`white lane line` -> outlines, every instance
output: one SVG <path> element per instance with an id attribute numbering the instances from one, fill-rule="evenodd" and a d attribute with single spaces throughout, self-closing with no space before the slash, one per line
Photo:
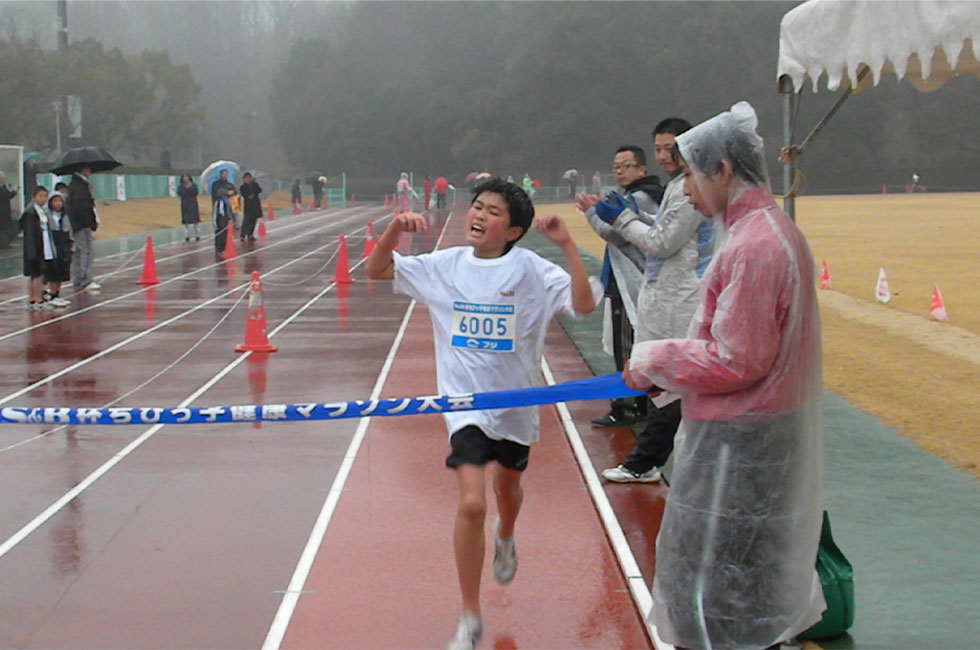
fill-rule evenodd
<path id="1" fill-rule="evenodd" d="M 360 420 L 327 496 L 304 548 L 262 645 L 262 650 L 278 650 L 281 644 L 300 596 L 304 591 L 305 584 L 351 470 L 371 419 L 367 417 Z M 376 382 L 369 399 L 377 399 L 387 379 L 416 304 L 414 298 L 409 304 Z M 439 249 L 453 213 L 451 210 L 433 250 Z"/>
<path id="2" fill-rule="evenodd" d="M 150 438 L 166 426 L 159 424 L 153 426 L 131 442 L 32 520 L 0 545 L 0 559 L 18 544 L 79 495 Z M 179 404 L 178 408 L 186 407 L 216 384 L 235 368 L 251 356 L 253 352 L 249 351 L 239 356 L 218 372 L 209 380 Z M 286 322 L 290 322 L 298 316 L 334 287 L 336 283 L 332 283 L 320 291 L 315 298 L 310 300 L 292 314 Z M 283 323 L 269 334 L 270 338 L 283 328 Z M 355 268 L 366 261 L 362 259 L 351 268 Z"/>
<path id="3" fill-rule="evenodd" d="M 674 650 L 673 646 L 663 641 L 659 636 L 654 625 L 647 622 L 653 604 L 651 592 L 647 586 L 620 524 L 609 501 L 568 408 L 565 403 L 559 401 L 556 405 L 567 438 L 572 448 L 586 484 L 611 544 L 645 628 L 656 649 Z M 542 356 L 541 369 L 547 384 L 553 386 L 556 382 L 546 359 Z"/>
<path id="4" fill-rule="evenodd" d="M 193 313 L 229 295 L 244 289 L 249 284 L 247 281 L 228 290 L 149 328 L 120 341 L 113 345 L 97 353 L 85 358 L 17 391 L 0 398 L 0 406 L 83 366 L 109 354 L 137 340 Z M 317 253 L 321 250 L 332 246 L 336 242 L 329 242 L 279 266 L 270 271 L 266 271 L 264 275 L 272 275 Z M 356 214 L 347 220 L 357 218 Z"/>
<path id="5" fill-rule="evenodd" d="M 84 308 L 71 311 L 54 318 L 50 318 L 30 326 L 0 335 L 0 342 L 28 332 L 78 315 L 86 312 L 145 292 L 146 288 L 139 288 L 124 294 L 92 304 Z M 234 259 L 241 259 L 294 241 L 328 229 L 334 226 L 346 224 L 352 220 L 362 218 L 364 214 L 354 214 L 337 221 L 332 221 L 311 231 L 304 232 L 278 242 L 238 255 Z M 163 280 L 152 288 L 157 288 L 195 275 L 224 264 L 227 260 L 223 260 L 199 268 L 189 272 Z"/>

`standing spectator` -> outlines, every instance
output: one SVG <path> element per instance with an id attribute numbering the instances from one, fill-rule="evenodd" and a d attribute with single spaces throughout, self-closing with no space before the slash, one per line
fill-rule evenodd
<path id="1" fill-rule="evenodd" d="M 822 522 L 823 486 L 821 335 L 813 259 L 802 232 L 774 200 L 769 184 L 763 141 L 756 131 L 758 117 L 748 102 L 743 102 L 676 137 L 685 175 L 684 190 L 697 210 L 715 219 L 720 230 L 714 258 L 703 279 L 698 310 L 686 337 L 638 343 L 623 377 L 630 386 L 648 391 L 652 386 L 681 394 L 684 406 L 674 472 L 656 545 L 652 616 L 660 636 L 669 644 L 686 648 L 768 648 L 789 640 L 819 621 L 826 605 L 815 566 Z"/>
<path id="2" fill-rule="evenodd" d="M 90 190 L 89 178 L 91 174 L 91 167 L 84 167 L 72 175 L 68 188 L 68 195 L 65 206 L 71 225 L 75 246 L 72 261 L 71 274 L 74 291 L 79 292 L 84 290 L 97 291 L 102 287 L 92 278 L 94 232 L 98 229 L 98 221 L 95 209 L 95 203 Z"/>
<path id="3" fill-rule="evenodd" d="M 219 255 L 223 254 L 227 245 L 227 237 L 234 237 L 233 226 L 233 219 L 234 217 L 231 202 L 231 198 L 236 194 L 234 187 L 229 185 L 224 196 L 219 196 L 213 205 L 213 216 L 215 239 L 215 245 L 216 251 Z"/>
<path id="4" fill-rule="evenodd" d="M 528 196 L 533 198 L 534 195 L 533 182 L 529 174 L 530 173 L 525 173 L 522 180 L 522 188 Z"/>
<path id="5" fill-rule="evenodd" d="M 211 186 L 212 212 L 214 223 L 214 231 L 219 254 L 223 252 L 226 244 L 225 236 L 229 230 L 234 235 L 235 225 L 235 217 L 230 198 L 236 195 L 235 187 L 228 179 L 228 169 L 220 169 L 219 178 L 214 181 Z M 219 202 L 224 204 L 219 211 L 218 206 Z M 218 246 L 217 238 L 220 238 L 220 246 Z M 219 220 L 221 224 L 219 231 Z"/>
<path id="6" fill-rule="evenodd" d="M 212 183 L 211 192 L 212 203 L 217 202 L 220 198 L 228 196 L 228 189 L 235 190 L 234 186 L 228 179 L 228 169 L 221 169 L 219 173 L 219 178 Z"/>
<path id="7" fill-rule="evenodd" d="M 445 209 L 446 205 L 446 197 L 449 186 L 448 181 L 443 176 L 439 176 L 434 183 L 434 187 L 436 194 L 436 207 L 439 211 Z"/>
<path id="8" fill-rule="evenodd" d="M 418 198 L 417 194 L 411 186 L 409 182 L 409 176 L 407 172 L 401 172 L 400 177 L 396 184 L 397 208 L 398 212 L 411 212 L 411 201 L 413 197 Z"/>
<path id="9" fill-rule="evenodd" d="M 567 178 L 568 185 L 569 189 L 569 193 L 568 198 L 573 200 L 577 192 L 578 171 L 573 170 L 569 170 Z"/>
<path id="10" fill-rule="evenodd" d="M 683 193 L 683 176 L 672 154 L 676 136 L 690 128 L 688 121 L 678 118 L 667 118 L 656 125 L 653 133 L 655 158 L 660 168 L 670 179 L 653 223 L 649 225 L 630 209 L 623 210 L 612 222 L 616 232 L 646 253 L 645 281 L 638 295 L 635 343 L 685 336 L 698 302 L 702 258 L 710 262 L 712 221 L 695 210 Z M 681 401 L 676 394 L 666 393 L 647 403 L 647 423 L 637 437 L 634 449 L 620 465 L 602 471 L 603 478 L 617 482 L 655 482 L 661 479 L 660 470 L 673 450 L 674 438 L 681 419 Z M 707 243 L 701 244 L 701 229 L 708 229 Z"/>
<path id="11" fill-rule="evenodd" d="M 294 208 L 298 208 L 301 204 L 302 200 L 302 193 L 300 180 L 298 177 L 294 179 L 294 183 L 291 190 L 291 198 Z"/>
<path id="12" fill-rule="evenodd" d="M 0 171 L 0 248 L 7 248 L 14 237 L 15 230 L 13 225 L 10 201 L 17 195 L 17 188 L 8 188 L 5 182 L 5 174 Z"/>
<path id="13" fill-rule="evenodd" d="M 599 196 L 580 193 L 576 198 L 577 207 L 584 213 L 590 226 L 606 243 L 603 263 L 602 278 L 607 298 L 608 322 L 611 326 L 612 352 L 617 370 L 623 367 L 629 355 L 633 337 L 633 326 L 637 320 L 636 308 L 646 263 L 646 255 L 596 214 L 596 206 Z M 623 145 L 615 152 L 612 166 L 618 193 L 632 198 L 637 204 L 638 213 L 646 224 L 651 224 L 663 194 L 663 189 L 657 176 L 647 176 L 645 151 L 639 146 Z M 608 427 L 631 426 L 645 415 L 646 398 L 613 399 L 609 413 L 591 421 L 597 426 Z M 617 192 L 610 192 L 610 198 Z"/>
<path id="14" fill-rule="evenodd" d="M 593 175 L 592 180 L 592 192 L 597 195 L 601 193 L 602 183 L 602 179 L 600 171 L 596 170 Z"/>
<path id="15" fill-rule="evenodd" d="M 181 223 L 183 224 L 185 235 L 185 242 L 189 242 L 191 237 L 192 227 L 196 242 L 200 240 L 199 231 L 199 226 L 200 218 L 198 201 L 199 189 L 192 179 L 190 175 L 185 173 L 181 176 L 179 184 L 177 188 L 177 193 L 180 198 L 181 214 Z"/>
<path id="16" fill-rule="evenodd" d="M 323 189 L 326 179 L 322 176 L 318 176 L 311 184 L 315 209 L 320 209 L 322 204 Z"/>
<path id="17" fill-rule="evenodd" d="M 262 189 L 254 179 L 250 173 L 246 172 L 243 176 L 243 183 L 240 187 L 240 194 L 242 199 L 243 219 L 241 231 L 241 241 L 245 241 L 247 237 L 249 242 L 255 242 L 254 230 L 257 219 L 261 218 L 262 212 L 260 197 Z"/>
<path id="18" fill-rule="evenodd" d="M 424 202 L 423 211 L 428 211 L 430 208 L 430 201 L 432 186 L 429 175 L 425 175 L 423 184 L 423 188 Z"/>
<path id="19" fill-rule="evenodd" d="M 42 293 L 43 271 L 46 261 L 54 258 L 54 245 L 49 235 L 48 218 L 45 208 L 48 196 L 47 188 L 37 185 L 32 196 L 32 200 L 20 217 L 20 227 L 23 232 L 23 273 L 28 279 L 28 310 L 35 310 L 53 306 L 44 304 Z"/>
<path id="20" fill-rule="evenodd" d="M 60 289 L 63 282 L 70 280 L 70 273 L 72 250 L 70 227 L 64 208 L 64 199 L 60 193 L 55 192 L 51 194 L 47 203 L 48 229 L 52 244 L 54 255 L 52 259 L 46 259 L 43 271 L 43 280 L 49 287 L 43 291 L 42 299 L 55 308 L 67 308 L 71 302 L 67 299 L 60 297 Z"/>

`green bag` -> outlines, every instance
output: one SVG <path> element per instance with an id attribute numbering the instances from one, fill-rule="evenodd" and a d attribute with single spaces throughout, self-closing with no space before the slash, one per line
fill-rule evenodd
<path id="1" fill-rule="evenodd" d="M 824 511 L 821 535 L 816 563 L 816 567 L 826 602 L 827 607 L 820 622 L 798 635 L 798 639 L 819 639 L 841 635 L 853 624 L 855 605 L 852 566 L 833 540 L 828 512 Z"/>

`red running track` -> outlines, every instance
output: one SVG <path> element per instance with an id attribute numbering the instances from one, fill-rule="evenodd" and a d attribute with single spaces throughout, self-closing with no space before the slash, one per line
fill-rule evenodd
<path id="1" fill-rule="evenodd" d="M 182 427 L 0 427 L 0 640 L 0 647 L 225 648 L 259 647 L 267 637 L 304 548 L 359 424 L 344 422 Z M 232 260 L 216 261 L 209 244 L 157 246 L 157 272 L 163 284 L 146 290 L 136 287 L 140 258 L 117 270 L 124 258 L 99 261 L 103 293 L 75 296 L 68 313 L 23 311 L 23 279 L 0 282 L 0 406 L 101 406 L 116 400 L 127 407 L 348 400 L 368 397 L 376 383 L 410 301 L 353 269 L 354 285 L 331 286 L 337 234 L 347 234 L 351 266 L 358 262 L 364 223 L 385 217 L 381 208 L 353 207 L 273 221 L 267 238 Z M 284 647 L 442 647 L 453 630 L 459 608 L 450 537 L 456 489 L 452 474 L 443 467 L 447 435 L 440 419 L 420 416 L 371 422 L 291 618 L 280 620 Z M 522 570 L 507 589 L 485 579 L 485 647 L 646 647 L 650 643 L 552 407 L 542 408 L 542 442 L 533 448 L 518 536 Z M 420 306 L 411 316 L 382 395 L 418 395 L 435 389 L 429 318 Z M 233 352 L 245 329 L 243 296 L 251 270 L 262 273 L 268 326 L 279 353 L 244 357 Z M 559 380 L 589 373 L 563 331 L 555 325 L 546 350 Z M 600 468 L 620 451 L 622 437 L 583 431 Z M 627 534 L 649 584 L 650 534 Z M 404 252 L 422 252 L 435 246 L 434 232 L 403 241 Z M 599 404 L 570 405 L 577 421 L 603 407 Z M 451 244 L 461 219 L 454 220 L 444 244 Z M 633 491 L 610 486 L 614 500 Z M 173 363 L 214 328 L 186 358 Z M 139 386 L 172 364 L 159 378 Z"/>

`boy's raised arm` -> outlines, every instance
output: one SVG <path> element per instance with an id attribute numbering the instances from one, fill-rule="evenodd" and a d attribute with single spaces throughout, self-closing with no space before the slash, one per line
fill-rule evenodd
<path id="1" fill-rule="evenodd" d="M 563 220 L 555 214 L 540 215 L 534 219 L 533 226 L 548 239 L 560 247 L 565 257 L 571 279 L 573 306 L 577 313 L 583 315 L 590 313 L 596 305 L 589 279 L 576 246 Z"/>
<path id="2" fill-rule="evenodd" d="M 428 220 L 422 215 L 414 213 L 402 213 L 395 216 L 378 239 L 365 265 L 365 270 L 368 277 L 375 280 L 390 280 L 394 278 L 393 252 L 397 246 L 400 235 L 404 232 L 420 232 L 428 229 Z"/>

